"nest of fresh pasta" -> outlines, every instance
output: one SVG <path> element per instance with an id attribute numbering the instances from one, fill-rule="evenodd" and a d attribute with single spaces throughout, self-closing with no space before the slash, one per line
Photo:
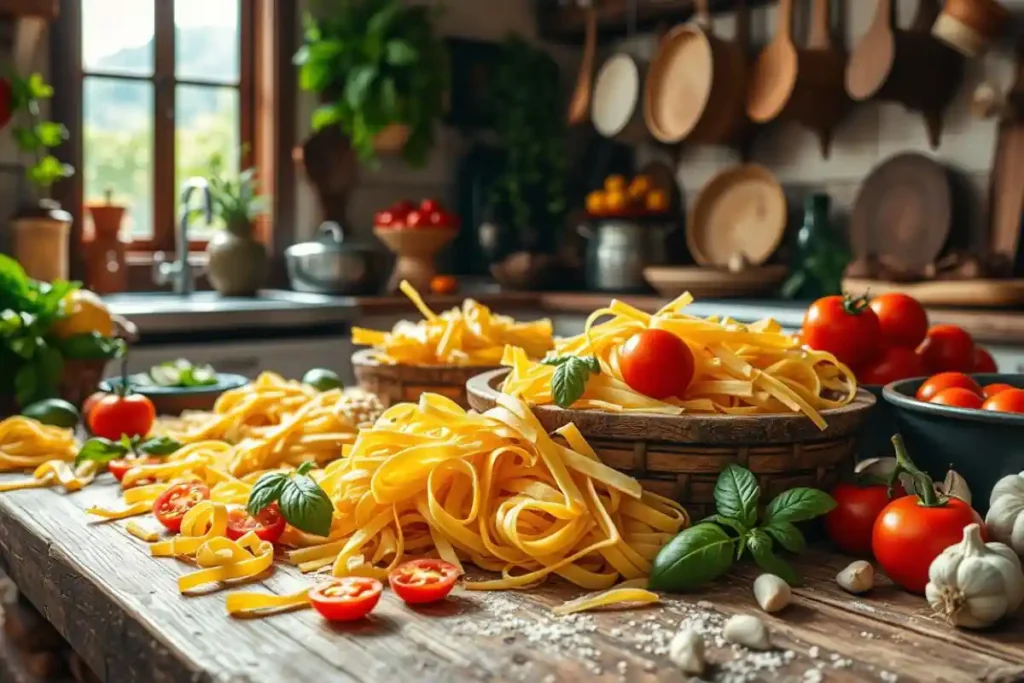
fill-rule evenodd
<path id="1" fill-rule="evenodd" d="M 771 318 L 747 325 L 728 318 L 703 318 L 685 313 L 693 299 L 687 292 L 651 315 L 617 300 L 589 315 L 583 334 L 556 341 L 554 351 L 541 361 L 531 360 L 526 350 L 508 345 L 500 361 L 511 369 L 501 387 L 503 393 L 521 398 L 533 406 L 556 405 L 565 408 L 678 415 L 686 413 L 740 415 L 779 414 L 804 414 L 823 430 L 827 426 L 820 412 L 847 405 L 857 396 L 857 386 L 852 371 L 829 353 L 808 349 Z"/>

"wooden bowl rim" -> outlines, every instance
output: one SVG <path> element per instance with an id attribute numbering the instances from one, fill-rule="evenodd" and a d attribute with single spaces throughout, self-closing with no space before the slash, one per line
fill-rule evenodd
<path id="1" fill-rule="evenodd" d="M 560 426 L 574 421 L 586 437 L 589 431 L 575 417 L 584 416 L 591 420 L 598 414 L 609 427 L 603 430 L 599 438 L 613 439 L 620 438 L 632 441 L 675 441 L 682 425 L 689 423 L 719 430 L 716 445 L 731 443 L 748 443 L 749 439 L 744 436 L 744 427 L 762 427 L 770 423 L 779 424 L 789 423 L 790 433 L 805 428 L 807 436 L 787 441 L 773 442 L 778 444 L 826 440 L 846 436 L 857 431 L 869 411 L 877 402 L 875 396 L 859 387 L 856 397 L 850 404 L 838 408 L 825 410 L 820 414 L 829 423 L 825 430 L 820 430 L 805 415 L 781 413 L 756 415 L 685 414 L 676 416 L 645 413 L 614 413 L 590 410 L 564 409 L 557 406 L 533 406 L 532 410 L 548 430 L 554 422 Z M 498 391 L 496 386 L 508 372 L 509 368 L 500 368 L 477 375 L 468 381 L 466 387 L 468 399 L 475 409 L 482 412 L 494 404 Z M 623 429 L 620 433 L 615 427 L 623 424 L 623 418 L 641 419 L 645 422 L 644 439 L 638 439 L 635 428 Z M 727 425 L 731 427 L 729 431 L 720 430 Z"/>
<path id="2" fill-rule="evenodd" d="M 438 380 L 438 376 L 444 373 L 457 373 L 465 376 L 466 380 L 479 373 L 502 368 L 494 365 L 436 365 L 414 364 L 393 364 L 383 363 L 373 357 L 375 350 L 371 347 L 362 349 L 353 353 L 351 361 L 354 368 L 372 371 L 378 374 L 387 375 L 406 382 L 449 384 Z"/>

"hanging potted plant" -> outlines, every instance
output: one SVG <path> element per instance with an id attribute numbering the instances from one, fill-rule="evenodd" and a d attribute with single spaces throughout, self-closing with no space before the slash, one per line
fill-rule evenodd
<path id="1" fill-rule="evenodd" d="M 257 194 L 256 168 L 245 169 L 235 178 L 226 177 L 221 156 L 214 155 L 209 162 L 208 180 L 213 214 L 221 225 L 211 238 L 207 247 L 208 262 L 207 276 L 214 289 L 224 296 L 252 296 L 264 283 L 268 274 L 269 258 L 265 245 L 255 238 L 253 220 L 265 212 L 265 197 Z"/>
<path id="2" fill-rule="evenodd" d="M 33 74 L 26 79 L 14 74 L 4 83 L 2 99 L 9 103 L 10 116 L 17 120 L 13 132 L 15 141 L 20 153 L 31 156 L 32 162 L 27 169 L 27 177 L 36 190 L 37 200 L 20 208 L 13 219 L 14 255 L 30 277 L 42 281 L 66 279 L 68 275 L 68 243 L 72 218 L 58 203 L 46 196 L 55 182 L 73 175 L 75 168 L 58 160 L 52 153 L 52 149 L 60 145 L 69 136 L 66 126 L 43 119 L 40 108 L 42 102 L 52 97 L 54 91 L 39 74 Z"/>
<path id="3" fill-rule="evenodd" d="M 294 57 L 301 89 L 319 94 L 321 104 L 312 115 L 312 127 L 315 133 L 331 126 L 339 125 L 361 162 L 373 162 L 378 152 L 400 152 L 409 163 L 423 166 L 433 145 L 435 123 L 443 113 L 449 74 L 445 46 L 434 34 L 431 8 L 423 6 L 405 6 L 401 0 L 353 0 L 345 3 L 333 3 L 305 19 L 304 43 Z"/>

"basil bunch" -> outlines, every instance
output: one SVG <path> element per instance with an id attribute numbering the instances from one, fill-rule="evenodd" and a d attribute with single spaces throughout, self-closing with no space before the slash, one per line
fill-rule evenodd
<path id="1" fill-rule="evenodd" d="M 543 364 L 555 366 L 551 384 L 552 397 L 556 405 L 563 408 L 568 408 L 583 395 L 588 380 L 592 374 L 600 374 L 600 364 L 595 356 L 585 357 L 570 355 L 548 357 L 542 360 Z"/>
<path id="2" fill-rule="evenodd" d="M 719 476 L 714 493 L 718 513 L 683 531 L 661 549 L 654 561 L 649 581 L 651 589 L 675 592 L 691 589 L 725 574 L 747 549 L 760 567 L 792 584 L 799 584 L 802 578 L 789 564 L 774 553 L 775 542 L 788 552 L 797 553 L 806 547 L 804 536 L 795 524 L 829 512 L 837 505 L 830 495 L 817 489 L 802 487 L 783 492 L 774 498 L 759 515 L 760 489 L 753 474 L 742 466 L 730 465 Z"/>
<path id="3" fill-rule="evenodd" d="M 123 435 L 119 441 L 114 441 L 100 437 L 93 437 L 85 442 L 76 457 L 74 462 L 75 468 L 87 461 L 93 461 L 105 465 L 114 460 L 126 457 L 131 454 L 138 458 L 147 456 L 156 457 L 167 457 L 181 448 L 182 444 L 166 436 L 159 436 L 144 440 L 137 437 L 133 438 Z"/>
<path id="4" fill-rule="evenodd" d="M 247 511 L 255 517 L 265 508 L 274 502 L 278 502 L 282 517 L 292 526 L 300 530 L 320 536 L 328 536 L 330 532 L 334 509 L 333 503 L 325 491 L 307 473 L 314 468 L 314 462 L 304 462 L 296 469 L 294 476 L 285 472 L 270 472 L 261 476 L 253 486 L 247 504 Z"/>

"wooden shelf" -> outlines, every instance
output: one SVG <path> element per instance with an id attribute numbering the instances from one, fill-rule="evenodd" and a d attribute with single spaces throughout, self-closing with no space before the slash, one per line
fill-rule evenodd
<path id="1" fill-rule="evenodd" d="M 571 43 L 582 43 L 584 35 L 585 11 L 575 4 L 559 5 L 557 0 L 536 0 L 534 5 L 541 37 L 552 42 Z M 672 25 L 688 20 L 692 15 L 696 5 L 695 0 L 637 0 L 637 29 L 642 32 L 655 30 L 662 25 Z M 625 34 L 630 0 L 592 0 L 596 6 L 599 42 L 615 39 Z M 737 6 L 737 0 L 709 0 L 712 13 L 733 12 Z M 747 0 L 748 7 L 766 4 L 776 0 Z"/>
<path id="2" fill-rule="evenodd" d="M 0 0 L 0 17 L 11 18 L 36 17 L 51 21 L 57 18 L 59 11 L 59 0 Z"/>

